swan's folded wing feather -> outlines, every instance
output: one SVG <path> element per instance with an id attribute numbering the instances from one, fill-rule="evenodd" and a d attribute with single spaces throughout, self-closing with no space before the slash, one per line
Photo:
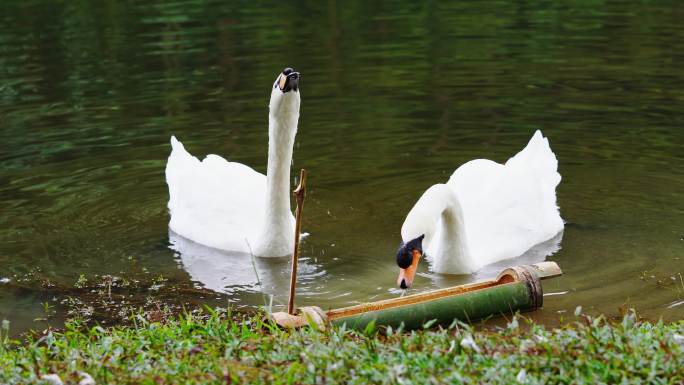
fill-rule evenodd
<path id="1" fill-rule="evenodd" d="M 532 247 L 555 236 L 564 227 L 556 203 L 556 187 L 560 181 L 560 176 L 557 171 L 557 161 L 546 140 L 538 130 L 525 148 L 502 165 L 489 160 L 480 159 L 468 162 L 457 169 L 447 183 L 455 190 L 464 212 L 464 219 L 471 252 L 481 266 L 500 260 L 519 256 Z"/>
<path id="2" fill-rule="evenodd" d="M 171 217 L 169 227 L 174 232 L 196 242 L 219 249 L 250 252 L 249 244 L 253 244 L 261 227 L 265 197 L 266 177 L 243 164 L 228 161 L 217 155 L 209 155 L 202 161 L 188 153 L 180 142 L 172 137 L 172 152 L 169 157 L 166 169 L 166 176 L 170 197 L 168 206 Z"/>

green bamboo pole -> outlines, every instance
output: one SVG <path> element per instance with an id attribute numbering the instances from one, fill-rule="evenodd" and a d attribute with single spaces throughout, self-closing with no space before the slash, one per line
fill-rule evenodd
<path id="1" fill-rule="evenodd" d="M 530 290 L 530 286 L 525 282 L 513 282 L 484 289 L 396 307 L 379 310 L 363 312 L 349 316 L 330 319 L 331 324 L 341 325 L 345 323 L 348 328 L 363 330 L 369 323 L 375 321 L 375 325 L 391 326 L 396 329 L 403 323 L 406 330 L 421 328 L 427 321 L 435 320 L 440 324 L 450 324 L 455 318 L 467 322 L 495 315 L 508 314 L 520 310 L 534 310 L 535 299 Z"/>
<path id="2" fill-rule="evenodd" d="M 496 279 L 470 284 L 435 290 L 402 297 L 389 299 L 325 311 L 316 306 L 302 307 L 296 315 L 283 312 L 272 313 L 272 318 L 279 326 L 291 328 L 315 324 L 322 329 L 329 323 L 340 325 L 345 324 L 348 328 L 363 329 L 372 322 L 379 326 L 391 326 L 395 328 L 403 324 L 406 329 L 421 328 L 426 322 L 434 320 L 443 325 L 448 325 L 456 319 L 469 322 L 488 317 L 513 313 L 517 311 L 531 311 L 540 308 L 543 304 L 542 280 L 559 276 L 563 273 L 555 262 L 542 262 L 534 264 L 512 267 L 504 270 Z"/>

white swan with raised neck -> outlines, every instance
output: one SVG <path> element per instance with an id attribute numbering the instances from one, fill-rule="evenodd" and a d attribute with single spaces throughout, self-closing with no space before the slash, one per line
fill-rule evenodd
<path id="1" fill-rule="evenodd" d="M 181 142 L 171 137 L 172 150 L 166 169 L 166 178 L 169 189 L 170 230 L 197 243 L 223 250 L 250 253 L 262 257 L 278 257 L 291 255 L 294 245 L 294 219 L 290 206 L 290 173 L 294 140 L 297 132 L 300 106 L 299 74 L 287 67 L 276 79 L 271 90 L 269 109 L 269 140 L 267 174 L 262 174 L 240 163 L 227 161 L 218 155 L 208 155 L 202 162 L 187 152 Z"/>

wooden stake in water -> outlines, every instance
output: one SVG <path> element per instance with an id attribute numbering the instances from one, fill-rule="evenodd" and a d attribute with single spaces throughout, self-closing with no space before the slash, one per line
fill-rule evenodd
<path id="1" fill-rule="evenodd" d="M 307 172 L 305 169 L 301 169 L 299 183 L 297 187 L 293 192 L 297 203 L 296 212 L 295 235 L 294 248 L 292 258 L 291 271 L 290 288 L 288 306 L 288 314 L 294 314 L 294 303 L 296 283 L 300 236 L 301 228 L 301 218 L 306 190 L 306 180 Z"/>

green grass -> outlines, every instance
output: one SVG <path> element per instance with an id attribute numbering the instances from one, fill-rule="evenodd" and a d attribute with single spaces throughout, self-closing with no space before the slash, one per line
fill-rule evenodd
<path id="1" fill-rule="evenodd" d="M 626 383 L 681 384 L 684 380 L 684 321 L 670 324 L 641 322 L 631 312 L 620 322 L 609 322 L 602 317 L 579 316 L 576 322 L 550 330 L 518 317 L 501 330 L 483 331 L 461 323 L 455 323 L 449 327 L 406 332 L 399 330 L 369 330 L 358 332 L 337 328 L 321 332 L 311 329 L 284 331 L 262 321 L 262 317 L 212 310 L 200 316 L 185 316 L 159 323 L 151 323 L 139 315 L 132 326 L 107 328 L 95 327 L 88 328 L 76 322 L 69 323 L 63 331 L 51 333 L 22 342 L 6 341 L 0 344 L 0 384 L 40 383 L 41 376 L 51 373 L 58 374 L 65 383 L 78 383 L 82 372 L 89 373 L 98 384 L 177 384 L 282 383 L 286 384 L 335 383 L 365 384 L 370 383 L 491 383 L 512 384 L 520 382 L 528 384 L 561 383 L 571 384 Z"/>

